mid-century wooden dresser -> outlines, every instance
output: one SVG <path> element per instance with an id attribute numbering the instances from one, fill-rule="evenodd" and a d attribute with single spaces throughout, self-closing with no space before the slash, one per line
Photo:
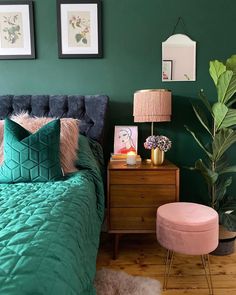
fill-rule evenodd
<path id="1" fill-rule="evenodd" d="M 113 256 L 116 258 L 118 253 L 119 239 L 119 235 L 127 233 L 151 233 L 155 232 L 156 224 L 156 212 L 158 207 L 166 203 L 178 201 L 179 199 L 179 168 L 167 160 L 160 166 L 154 166 L 151 164 L 144 162 L 133 166 L 127 165 L 125 161 L 111 161 L 108 165 L 108 198 L 107 202 L 108 214 L 108 232 L 115 235 Z"/>

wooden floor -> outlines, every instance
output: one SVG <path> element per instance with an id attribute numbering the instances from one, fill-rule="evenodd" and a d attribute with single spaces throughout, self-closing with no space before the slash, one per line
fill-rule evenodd
<path id="1" fill-rule="evenodd" d="M 122 270 L 130 274 L 135 275 L 151 277 L 163 282 L 164 264 L 165 250 L 158 245 L 156 241 L 155 235 L 126 235 L 121 238 L 119 256 L 117 260 L 112 260 L 112 241 L 111 237 L 104 233 L 101 238 L 101 243 L 97 263 L 97 270 L 103 267 L 118 270 Z M 179 295 L 183 294 L 202 295 L 208 294 L 208 290 L 206 281 L 199 256 L 188 256 L 176 254 L 172 271 L 168 284 L 168 290 L 162 293 L 165 295 Z M 214 290 L 216 295 L 222 295 L 227 294 L 232 295 L 236 295 L 236 254 L 228 256 L 210 256 L 213 279 Z"/>

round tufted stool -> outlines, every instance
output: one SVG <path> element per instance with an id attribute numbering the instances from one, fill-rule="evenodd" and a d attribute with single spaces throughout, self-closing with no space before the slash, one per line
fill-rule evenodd
<path id="1" fill-rule="evenodd" d="M 213 290 L 210 267 L 209 253 L 216 249 L 218 245 L 219 224 L 217 212 L 212 208 L 202 205 L 193 203 L 181 202 L 174 203 L 171 203 L 160 206 L 157 211 L 156 230 L 157 239 L 162 246 L 168 250 L 167 253 L 163 290 L 167 288 L 167 283 L 173 260 L 174 252 L 192 255 L 201 255 L 203 265 L 210 293 L 213 294 Z"/>

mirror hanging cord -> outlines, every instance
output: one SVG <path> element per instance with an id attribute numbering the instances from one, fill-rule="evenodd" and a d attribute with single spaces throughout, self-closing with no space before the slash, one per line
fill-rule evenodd
<path id="1" fill-rule="evenodd" d="M 173 30 L 172 35 L 174 35 L 178 26 L 178 25 L 182 24 L 183 29 L 185 34 L 189 36 L 190 36 L 188 33 L 187 28 L 183 19 L 181 16 L 179 16 L 177 21 L 175 25 Z"/>

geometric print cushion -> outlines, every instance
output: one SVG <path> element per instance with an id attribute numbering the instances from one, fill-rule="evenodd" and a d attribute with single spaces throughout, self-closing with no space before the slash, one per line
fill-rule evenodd
<path id="1" fill-rule="evenodd" d="M 60 154 L 61 166 L 65 174 L 78 171 L 78 168 L 76 167 L 76 163 L 78 159 L 78 148 L 79 126 L 79 120 L 71 118 L 61 118 L 60 121 L 61 125 L 60 134 Z M 54 119 L 50 117 L 30 117 L 28 113 L 23 113 L 23 112 L 16 115 L 12 115 L 10 119 L 19 124 L 27 130 L 34 133 L 47 123 L 52 121 Z M 3 136 L 4 120 L 0 120 L 0 166 L 3 162 L 4 158 L 3 151 L 4 153 Z"/>
<path id="2" fill-rule="evenodd" d="M 63 176 L 60 164 L 60 121 L 59 119 L 52 121 L 45 125 L 36 132 L 32 134 L 20 125 L 6 117 L 4 125 L 4 160 L 3 164 L 0 168 L 0 183 L 32 182 L 44 182 L 58 179 Z"/>

